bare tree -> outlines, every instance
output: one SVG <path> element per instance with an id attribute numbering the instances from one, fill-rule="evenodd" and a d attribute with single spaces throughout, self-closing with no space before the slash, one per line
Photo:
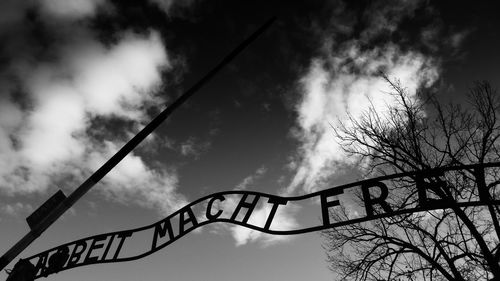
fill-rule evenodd
<path id="1" fill-rule="evenodd" d="M 431 178 L 430 180 L 443 183 L 430 190 L 435 198 L 447 203 L 448 208 L 397 216 L 334 228 L 323 232 L 324 242 L 330 269 L 338 274 L 340 280 L 500 280 L 500 265 L 498 207 L 492 204 L 485 206 L 458 207 L 454 202 L 471 200 L 487 194 L 488 199 L 499 199 L 495 188 L 500 182 L 500 168 L 458 170 Z M 467 105 L 451 104 L 444 106 L 432 95 L 411 98 L 400 83 L 384 77 L 392 89 L 391 93 L 397 102 L 386 109 L 385 113 L 377 112 L 373 106 L 363 114 L 362 118 L 349 117 L 349 121 L 334 129 L 344 148 L 350 155 L 357 156 L 367 165 L 366 177 L 396 173 L 428 170 L 436 168 L 494 162 L 500 160 L 500 123 L 499 117 L 500 100 L 488 82 L 476 82 L 470 90 Z M 389 203 L 395 206 L 404 206 L 413 203 L 416 179 L 412 177 L 390 182 L 389 190 L 395 194 Z M 346 220 L 349 215 L 349 209 L 341 208 L 330 214 L 332 219 Z"/>

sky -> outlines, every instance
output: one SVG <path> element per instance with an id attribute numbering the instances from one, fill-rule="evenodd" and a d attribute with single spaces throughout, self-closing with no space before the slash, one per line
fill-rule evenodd
<path id="1" fill-rule="evenodd" d="M 351 115 L 357 119 L 371 104 L 381 113 L 394 102 L 380 72 L 401 83 L 412 99 L 420 99 L 420 92 L 431 91 L 443 102 L 465 102 L 468 89 L 476 80 L 487 80 L 497 88 L 500 57 L 499 23 L 492 2 L 438 1 L 280 1 L 164 0 L 123 1 L 113 0 L 2 0 L 0 6 L 0 246 L 2 254 L 30 230 L 24 219 L 60 188 L 68 195 L 162 109 L 197 81 L 238 44 L 269 18 L 276 15 L 277 21 L 241 54 L 198 92 L 25 251 L 19 257 L 25 257 L 58 245 L 91 235 L 143 226 L 157 221 L 197 198 L 219 191 L 250 190 L 285 196 L 301 195 L 361 179 L 362 169 L 359 160 L 344 153 L 332 129 Z M 331 280 L 336 276 L 328 270 L 319 233 L 290 236 L 270 236 L 231 225 L 215 224 L 198 229 L 160 251 L 139 261 L 81 267 L 49 276 L 49 280 L 305 280 Z M 305 207 L 276 217 L 276 223 L 284 227 L 301 227 L 297 215 L 310 221 L 320 219 Z"/>

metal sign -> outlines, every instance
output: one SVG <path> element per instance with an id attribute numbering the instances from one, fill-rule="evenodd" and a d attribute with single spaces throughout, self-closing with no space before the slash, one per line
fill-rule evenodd
<path id="1" fill-rule="evenodd" d="M 477 196 L 466 201 L 455 200 L 432 197 L 433 192 L 446 185 L 446 175 L 451 171 L 467 170 L 482 171 L 500 166 L 500 162 L 486 164 L 444 168 L 386 176 L 343 185 L 296 197 L 283 197 L 252 191 L 228 191 L 211 194 L 194 201 L 165 218 L 150 225 L 133 229 L 96 235 L 64 244 L 45 251 L 25 259 L 35 265 L 36 278 L 43 277 L 63 270 L 93 264 L 122 262 L 139 259 L 155 252 L 169 245 L 188 233 L 199 227 L 216 222 L 235 224 L 268 234 L 287 235 L 305 233 L 387 217 L 431 210 L 485 205 L 500 204 L 500 200 L 490 200 L 489 191 L 477 190 Z M 306 202 L 316 208 L 317 213 L 321 215 L 321 220 L 310 226 L 304 226 L 294 229 L 278 229 L 273 226 L 279 210 L 292 206 L 296 206 Z M 364 213 L 359 213 L 350 218 L 339 220 L 332 219 L 330 212 L 344 205 L 343 198 L 347 198 L 346 194 L 359 194 Z M 398 196 L 399 189 L 388 188 L 387 181 L 399 181 L 405 179 L 414 183 L 411 187 L 413 191 L 409 193 L 410 199 L 396 206 L 390 196 Z M 257 225 L 252 219 L 252 215 L 258 206 L 266 206 L 268 211 L 266 221 Z M 125 250 L 128 245 L 134 245 L 134 251 Z M 142 250 L 137 250 L 138 244 L 143 245 Z"/>
<path id="2" fill-rule="evenodd" d="M 40 208 L 45 211 L 37 212 L 27 219 L 31 230 L 6 252 L 0 259 L 0 270 L 6 266 L 19 254 L 47 229 L 51 225 L 75 203 L 105 176 L 126 156 L 136 147 L 178 108 L 188 100 L 198 90 L 230 62 L 269 27 L 274 22 L 276 18 L 272 17 L 228 54 L 210 71 L 195 84 L 180 96 L 171 104 L 163 110 L 106 162 L 67 197 L 63 198 L 59 195 L 48 200 L 51 208 L 46 208 L 45 204 Z M 56 204 L 52 204 L 52 199 L 56 200 L 62 199 Z"/>

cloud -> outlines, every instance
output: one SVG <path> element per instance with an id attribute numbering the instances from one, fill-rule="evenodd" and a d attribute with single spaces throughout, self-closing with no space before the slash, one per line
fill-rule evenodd
<path id="1" fill-rule="evenodd" d="M 212 143 L 208 140 L 202 142 L 200 141 L 195 137 L 191 137 L 186 140 L 186 141 L 181 143 L 180 146 L 180 153 L 184 156 L 191 156 L 195 158 L 198 158 L 202 153 L 207 151 L 210 147 Z"/>
<path id="2" fill-rule="evenodd" d="M 212 226 L 211 233 L 225 233 L 229 232 L 234 239 L 237 247 L 250 243 L 258 243 L 264 247 L 276 244 L 290 241 L 293 237 L 289 235 L 271 235 L 244 227 L 243 226 L 226 224 L 217 224 Z M 273 230 L 289 230 L 299 228 L 299 224 L 294 217 L 299 210 L 299 206 L 289 203 L 284 206 L 279 206 L 274 217 L 270 228 Z M 260 198 L 248 221 L 249 224 L 261 227 L 264 227 L 272 207 L 272 204 L 268 204 L 266 198 Z M 257 169 L 253 174 L 243 179 L 233 190 L 244 190 L 251 185 L 264 176 L 267 170 L 263 165 Z M 219 202 L 219 208 L 225 210 L 235 210 L 241 197 L 238 196 L 234 197 L 227 197 L 223 202 Z"/>
<path id="3" fill-rule="evenodd" d="M 331 126 L 338 126 L 339 121 L 348 122 L 347 113 L 357 119 L 372 105 L 379 114 L 383 115 L 388 104 L 393 104 L 394 97 L 388 94 L 391 90 L 388 85 L 377 73 L 382 68 L 388 76 L 394 79 L 398 79 L 406 88 L 411 96 L 416 99 L 416 90 L 422 85 L 428 86 L 436 80 L 438 75 L 438 68 L 433 59 L 414 52 L 403 53 L 394 45 L 387 46 L 370 52 L 360 52 L 354 45 L 332 58 L 334 62 L 331 70 L 325 69 L 321 60 L 313 61 L 307 74 L 302 80 L 303 90 L 303 98 L 297 106 L 299 131 L 296 135 L 302 143 L 299 152 L 299 161 L 295 176 L 287 189 L 287 193 L 292 193 L 300 186 L 306 192 L 310 192 L 320 189 L 330 176 L 336 173 L 336 168 L 346 164 L 354 164 L 357 159 L 349 158 L 344 152 Z M 352 65 L 346 67 L 342 64 L 347 60 L 353 60 Z M 352 73 L 351 67 L 355 67 L 358 71 Z"/>
<path id="4" fill-rule="evenodd" d="M 301 144 L 295 156 L 291 160 L 288 166 L 296 172 L 284 194 L 307 193 L 327 187 L 329 179 L 345 166 L 354 164 L 358 160 L 345 154 L 332 128 L 338 126 L 339 121 L 349 124 L 348 113 L 357 120 L 371 104 L 382 117 L 388 104 L 394 104 L 394 97 L 387 93 L 392 92 L 389 86 L 379 75 L 381 70 L 392 79 L 398 79 L 413 99 L 418 99 L 416 92 L 420 87 L 430 87 L 439 77 L 439 59 L 412 49 L 403 48 L 390 40 L 380 42 L 376 45 L 371 44 L 375 39 L 397 31 L 400 21 L 405 17 L 411 17 L 418 5 L 400 1 L 391 4 L 381 1 L 375 2 L 364 14 L 362 21 L 363 29 L 359 33 L 359 37 L 342 41 L 335 38 L 338 31 L 329 28 L 323 35 L 325 39 L 322 48 L 322 55 L 312 59 L 309 67 L 300 80 L 302 96 L 295 108 L 298 115 L 297 126 L 292 132 Z M 343 12 L 336 9 L 336 13 Z"/>
<path id="5" fill-rule="evenodd" d="M 103 181 L 106 186 L 104 192 L 108 199 L 120 202 L 133 202 L 145 208 L 155 208 L 163 213 L 170 213 L 182 207 L 187 204 L 186 198 L 175 190 L 178 184 L 178 179 L 176 170 L 167 168 L 159 169 L 151 169 L 142 158 L 134 154 L 129 154 L 108 175 Z M 108 141 L 105 146 L 88 153 L 87 160 L 90 166 L 95 170 L 99 167 L 101 163 L 108 159 L 118 148 L 115 143 Z"/>
<path id="6" fill-rule="evenodd" d="M 41 0 L 37 3 L 41 11 L 52 17 L 71 19 L 77 20 L 87 18 L 96 14 L 99 8 L 110 8 L 111 4 L 109 0 Z M 169 16 L 171 16 L 180 10 L 190 8 L 197 0 L 149 0 L 149 2 L 154 4 Z"/>
<path id="7" fill-rule="evenodd" d="M 91 16 L 95 14 L 99 6 L 103 5 L 107 0 L 41 0 L 43 1 L 38 1 L 38 5 L 40 5 L 42 12 L 48 13 L 50 16 L 77 19 L 83 18 Z"/>
<path id="8" fill-rule="evenodd" d="M 288 242 L 293 239 L 293 236 L 287 235 L 272 235 L 237 225 L 230 226 L 231 233 L 236 242 L 236 246 L 241 246 L 250 243 L 258 242 L 265 247 L 279 243 L 283 243 Z M 286 230 L 297 229 L 299 225 L 294 216 L 298 211 L 298 208 L 288 206 L 286 209 L 279 207 L 273 219 L 271 227 L 274 230 Z M 266 205 L 266 206 L 254 210 L 248 222 L 249 224 L 263 226 L 265 223 L 271 210 L 271 206 Z"/>
<path id="9" fill-rule="evenodd" d="M 401 1 L 394 0 L 390 1 L 373 1 L 363 12 L 360 19 L 365 27 L 361 32 L 360 36 L 360 40 L 367 42 L 372 40 L 382 35 L 388 35 L 397 31 L 399 27 L 399 23 L 404 19 L 413 17 L 415 12 L 424 2 L 420 0 L 414 1 Z"/>
<path id="10" fill-rule="evenodd" d="M 22 1 L 8 1 L 3 4 L 13 15 L 0 21 L 0 37 L 4 43 L 0 48 L 0 59 L 4 62 L 0 68 L 0 191 L 9 194 L 26 194 L 36 192 L 44 192 L 57 186 L 67 189 L 74 187 L 99 167 L 149 120 L 148 110 L 154 107 L 163 107 L 168 97 L 156 94 L 162 82 L 162 71 L 173 71 L 170 59 L 159 33 L 153 30 L 137 33 L 128 30 L 120 31 L 113 44 L 106 44 L 100 42 L 94 32 L 84 21 L 95 15 L 100 8 L 111 4 L 104 0 L 69 0 L 44 0 L 30 6 Z M 145 152 L 135 150 L 102 181 L 104 186 L 100 188 L 110 199 L 126 203 L 131 202 L 166 212 L 172 211 L 185 203 L 185 199 L 177 190 L 178 181 L 176 169 L 172 167 L 153 168 L 144 160 Z M 34 18 L 26 17 L 26 13 L 36 13 Z M 154 137 L 149 141 L 159 141 Z"/>
<path id="11" fill-rule="evenodd" d="M 197 1 L 195 0 L 150 0 L 150 2 L 155 4 L 159 7 L 165 12 L 169 15 L 191 6 Z"/>
<path id="12" fill-rule="evenodd" d="M 0 208 L 0 212 L 12 216 L 26 216 L 33 212 L 33 207 L 29 204 L 25 204 L 21 202 L 17 202 L 12 204 L 6 203 L 8 204 L 2 204 Z"/>
<path id="13" fill-rule="evenodd" d="M 236 185 L 235 189 L 238 190 L 243 190 L 247 189 L 248 186 L 254 184 L 255 181 L 261 178 L 267 172 L 267 168 L 264 166 L 262 166 L 255 171 L 255 173 L 243 179 L 240 183 Z"/>
<path id="14" fill-rule="evenodd" d="M 234 239 L 237 247 L 250 243 L 258 243 L 264 247 L 270 246 L 275 244 L 288 242 L 293 239 L 293 236 L 287 235 L 272 235 L 241 226 L 225 224 L 217 229 L 220 230 L 229 231 Z M 299 224 L 294 216 L 298 212 L 299 207 L 289 203 L 285 206 L 280 206 L 277 210 L 270 227 L 273 230 L 289 230 L 299 228 Z M 272 204 L 262 203 L 254 209 L 248 221 L 249 224 L 261 227 L 264 226 L 271 210 Z M 226 199 L 223 203 L 223 209 L 230 210 L 234 210 L 239 202 L 234 196 Z M 260 200 L 265 201 L 262 197 Z"/>

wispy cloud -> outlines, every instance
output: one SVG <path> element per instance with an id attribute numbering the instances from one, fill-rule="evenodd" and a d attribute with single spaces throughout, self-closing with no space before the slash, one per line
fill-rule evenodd
<path id="1" fill-rule="evenodd" d="M 236 185 L 235 189 L 240 190 L 244 190 L 251 185 L 255 183 L 255 181 L 259 180 L 267 172 L 267 168 L 265 166 L 261 166 L 261 167 L 257 169 L 254 173 L 255 174 L 250 175 L 243 179 L 240 183 Z"/>
<path id="2" fill-rule="evenodd" d="M 30 204 L 26 204 L 21 202 L 15 202 L 17 203 L 12 203 L 2 204 L 0 208 L 0 212 L 4 213 L 11 216 L 26 216 L 33 212 L 33 208 Z"/>
<path id="3" fill-rule="evenodd" d="M 210 140 L 200 141 L 195 137 L 190 137 L 185 141 L 180 144 L 180 153 L 184 156 L 188 156 L 192 157 L 197 158 L 203 153 L 207 151 L 210 148 L 211 144 Z"/>

